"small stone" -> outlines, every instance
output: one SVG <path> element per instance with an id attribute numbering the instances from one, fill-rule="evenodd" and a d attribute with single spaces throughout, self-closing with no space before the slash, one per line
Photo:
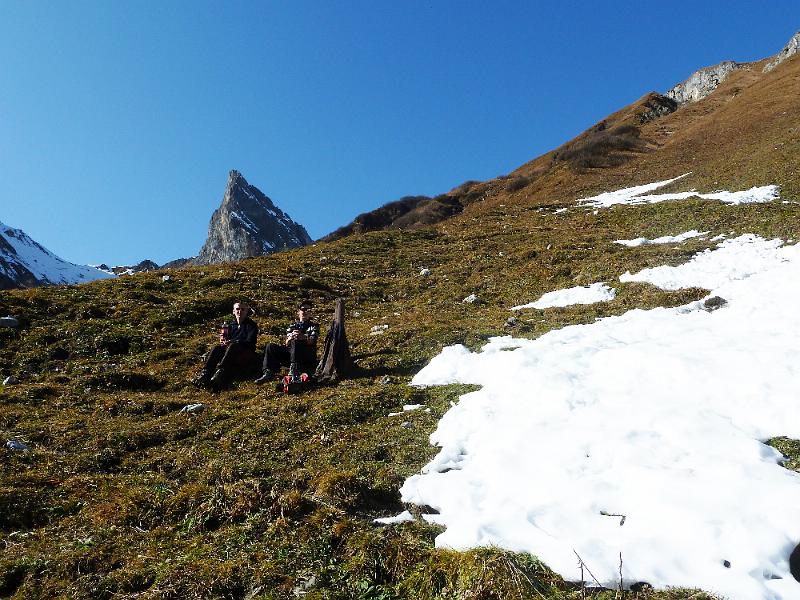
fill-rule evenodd
<path id="1" fill-rule="evenodd" d="M 393 383 L 393 379 L 390 376 L 386 375 L 379 380 L 380 385 L 387 385 Z"/>
<path id="2" fill-rule="evenodd" d="M 7 377 L 3 380 L 3 384 L 4 386 L 9 385 L 14 385 L 20 382 L 19 381 L 18 379 L 12 375 Z"/>
<path id="3" fill-rule="evenodd" d="M 162 279 L 163 282 L 167 282 L 170 281 L 171 278 L 170 275 L 163 275 L 161 279 Z"/>
<path id="4" fill-rule="evenodd" d="M 298 597 L 302 597 L 308 594 L 311 589 L 316 585 L 316 577 L 312 574 L 305 579 L 300 582 L 293 590 L 294 595 Z"/>
<path id="5" fill-rule="evenodd" d="M 377 325 L 372 327 L 370 333 L 370 335 L 381 335 L 385 333 L 389 326 L 387 324 L 383 324 L 381 325 Z"/>
<path id="6" fill-rule="evenodd" d="M 723 560 L 723 566 L 726 568 L 731 568 L 731 562 L 727 560 Z"/>
<path id="7" fill-rule="evenodd" d="M 29 447 L 25 444 L 21 442 L 14 440 L 8 440 L 6 443 L 6 447 L 11 450 L 18 451 L 28 451 Z"/>
<path id="8" fill-rule="evenodd" d="M 189 404 L 183 407 L 179 412 L 194 413 L 200 413 L 204 411 L 205 405 L 201 403 L 192 403 L 194 404 Z"/>
<path id="9" fill-rule="evenodd" d="M 518 320 L 517 318 L 512 316 L 508 318 L 505 324 L 506 327 L 513 327 L 517 325 L 518 324 Z"/>
<path id="10" fill-rule="evenodd" d="M 420 272 L 420 276 L 427 276 L 431 274 L 431 270 L 427 268 L 423 268 Z"/>
<path id="11" fill-rule="evenodd" d="M 478 301 L 478 297 L 473 293 L 468 296 L 461 301 L 464 303 L 471 303 L 469 304 L 475 303 Z"/>
<path id="12" fill-rule="evenodd" d="M 630 586 L 630 590 L 637 593 L 640 592 L 644 592 L 652 590 L 653 586 L 647 582 L 642 581 L 634 583 Z"/>
<path id="13" fill-rule="evenodd" d="M 708 298 L 704 301 L 703 306 L 704 310 L 711 312 L 723 307 L 727 304 L 726 300 L 718 296 L 715 296 Z"/>
<path id="14" fill-rule="evenodd" d="M 14 328 L 15 329 L 19 327 L 20 323 L 18 319 L 14 317 L 10 316 L 0 317 L 0 327 Z"/>
<path id="15" fill-rule="evenodd" d="M 408 429 L 414 428 L 413 427 L 413 423 L 409 421 L 403 421 L 405 422 L 401 423 L 401 427 Z"/>

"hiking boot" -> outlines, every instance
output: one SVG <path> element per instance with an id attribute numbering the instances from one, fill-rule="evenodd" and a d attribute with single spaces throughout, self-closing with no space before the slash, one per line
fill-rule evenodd
<path id="1" fill-rule="evenodd" d="M 225 374 L 224 370 L 220 368 L 221 369 L 217 369 L 209 381 L 210 385 L 217 389 L 221 387 L 225 384 Z"/>
<path id="2" fill-rule="evenodd" d="M 199 374 L 192 379 L 191 383 L 197 387 L 206 387 L 210 384 L 210 379 L 209 374 L 207 370 L 203 369 Z"/>
<path id="3" fill-rule="evenodd" d="M 275 378 L 275 373 L 268 369 L 267 368 L 259 378 L 255 380 L 255 383 L 260 385 L 271 380 Z"/>

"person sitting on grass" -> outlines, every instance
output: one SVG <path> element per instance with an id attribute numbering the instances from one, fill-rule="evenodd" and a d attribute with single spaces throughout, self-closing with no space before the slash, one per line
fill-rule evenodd
<path id="1" fill-rule="evenodd" d="M 214 346 L 208 354 L 203 369 L 193 380 L 194 384 L 200 387 L 211 387 L 218 389 L 228 383 L 233 376 L 245 373 L 253 369 L 257 365 L 258 357 L 256 346 L 258 331 L 257 325 L 249 316 L 252 310 L 245 302 L 236 302 L 233 306 L 233 314 L 236 320 L 224 325 L 221 330 L 219 344 Z"/>
<path id="2" fill-rule="evenodd" d="M 303 300 L 298 306 L 298 321 L 292 324 L 287 329 L 285 345 L 270 343 L 265 347 L 263 362 L 263 374 L 254 382 L 261 384 L 273 379 L 277 376 L 282 366 L 289 366 L 289 375 L 293 378 L 299 378 L 302 371 L 313 372 L 316 366 L 316 347 L 320 329 L 318 324 L 311 321 L 312 313 L 312 303 L 308 300 Z"/>

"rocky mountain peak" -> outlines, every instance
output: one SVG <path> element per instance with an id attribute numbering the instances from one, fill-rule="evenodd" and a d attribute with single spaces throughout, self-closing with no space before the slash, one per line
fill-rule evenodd
<path id="1" fill-rule="evenodd" d="M 236 170 L 230 170 L 226 188 L 221 205 L 213 214 L 209 226 L 208 237 L 195 262 L 197 264 L 210 264 L 240 260 L 247 257 L 264 255 L 282 250 L 306 245 L 312 241 L 304 227 L 294 221 L 257 188 L 249 184 L 242 174 Z"/>

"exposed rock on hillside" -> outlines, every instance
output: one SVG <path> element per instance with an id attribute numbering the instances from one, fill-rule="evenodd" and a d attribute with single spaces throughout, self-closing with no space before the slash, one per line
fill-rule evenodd
<path id="1" fill-rule="evenodd" d="M 725 61 L 717 65 L 701 69 L 692 74 L 686 81 L 678 84 L 668 91 L 666 95 L 681 105 L 691 102 L 695 102 L 704 98 L 714 91 L 733 71 L 742 68 L 743 64 L 730 61 Z"/>
<path id="2" fill-rule="evenodd" d="M 73 264 L 58 257 L 31 238 L 22 230 L 9 227 L 0 222 L 0 289 L 22 288 L 56 284 L 75 284 L 113 276 L 93 267 Z"/>
<path id="3" fill-rule="evenodd" d="M 800 51 L 800 32 L 797 32 L 789 41 L 785 47 L 777 54 L 772 59 L 764 68 L 762 72 L 767 73 L 783 62 Z"/>
<path id="4" fill-rule="evenodd" d="M 257 188 L 249 184 L 238 171 L 232 170 L 229 175 L 227 186 L 221 206 L 213 213 L 209 226 L 208 237 L 194 264 L 210 264 L 240 260 L 247 257 L 265 255 L 281 250 L 303 246 L 312 241 L 304 227 L 294 221 Z"/>
<path id="5" fill-rule="evenodd" d="M 643 109 L 639 117 L 640 123 L 645 123 L 674 112 L 679 104 L 672 98 L 657 93 L 653 93 L 648 96 L 643 105 Z"/>

